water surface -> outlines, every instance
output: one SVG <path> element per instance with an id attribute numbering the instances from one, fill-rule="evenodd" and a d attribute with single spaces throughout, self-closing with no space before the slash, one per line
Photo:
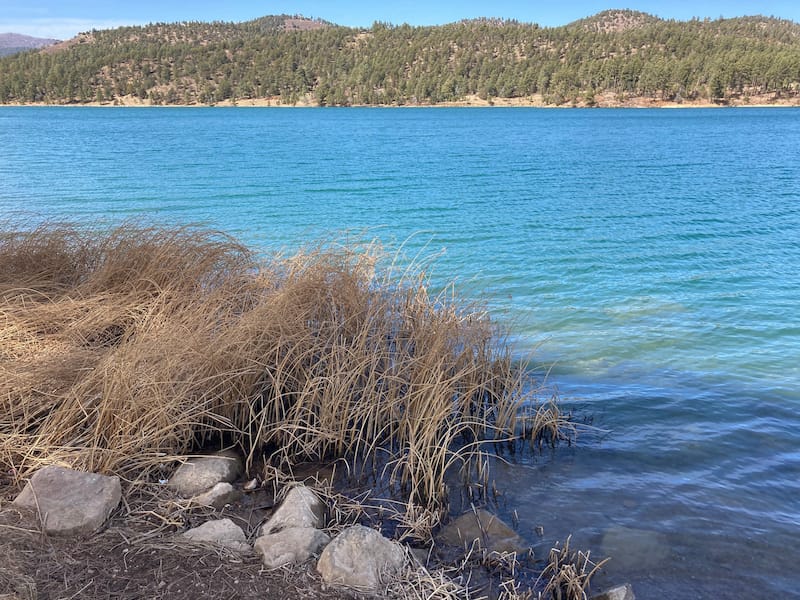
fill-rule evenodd
<path id="1" fill-rule="evenodd" d="M 640 110 L 445 109 L 230 109 L 0 108 L 0 217 L 59 218 L 96 223 L 139 217 L 158 223 L 204 222 L 233 234 L 260 249 L 292 248 L 334 231 L 366 229 L 394 249 L 406 240 L 408 255 L 442 253 L 435 263 L 434 282 L 456 279 L 464 295 L 485 298 L 493 314 L 510 324 L 521 356 L 536 348 L 535 360 L 574 411 L 598 427 L 573 446 L 497 469 L 495 476 L 505 495 L 500 510 L 522 516 L 521 532 L 540 550 L 573 533 L 573 544 L 614 556 L 604 575 L 609 582 L 632 581 L 638 598 L 800 597 L 800 413 L 800 160 L 800 111 L 796 109 Z"/>

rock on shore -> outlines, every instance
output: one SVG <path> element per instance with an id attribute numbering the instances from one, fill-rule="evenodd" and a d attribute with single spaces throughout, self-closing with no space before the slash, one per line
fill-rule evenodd
<path id="1" fill-rule="evenodd" d="M 121 500 L 121 488 L 119 478 L 77 471 L 62 467 L 52 465 L 43 468 L 36 472 L 19 495 L 12 503 L 17 506 L 30 509 L 38 513 L 45 533 L 56 535 L 88 535 L 100 529 Z"/>

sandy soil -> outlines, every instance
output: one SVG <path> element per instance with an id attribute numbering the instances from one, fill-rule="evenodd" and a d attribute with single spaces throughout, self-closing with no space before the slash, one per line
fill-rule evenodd
<path id="1" fill-rule="evenodd" d="M 614 94 L 609 93 L 596 96 L 594 105 L 590 106 L 585 102 L 570 102 L 559 105 L 546 104 L 541 94 L 522 98 L 501 98 L 483 99 L 474 95 L 466 97 L 462 100 L 430 104 L 408 104 L 403 107 L 527 107 L 550 108 L 667 108 L 671 109 L 686 108 L 751 107 L 800 107 L 800 96 L 792 98 L 776 98 L 771 94 L 729 99 L 726 103 L 713 103 L 706 100 L 685 100 L 681 102 L 667 101 L 649 97 L 632 97 L 621 99 Z M 294 107 L 298 108 L 318 106 L 312 95 L 308 94 L 294 104 L 284 104 L 279 97 L 251 99 L 226 100 L 212 105 L 220 107 Z M 107 106 L 150 107 L 152 103 L 133 96 L 118 98 L 115 102 L 90 102 L 68 106 Z M 203 104 L 191 105 L 165 105 L 174 107 L 197 106 L 210 106 Z M 33 103 L 28 105 L 47 106 L 47 103 Z M 353 105 L 357 106 L 397 106 L 395 105 Z"/>

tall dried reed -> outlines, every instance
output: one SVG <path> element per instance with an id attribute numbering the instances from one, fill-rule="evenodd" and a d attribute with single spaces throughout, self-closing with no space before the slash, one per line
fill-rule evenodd
<path id="1" fill-rule="evenodd" d="M 140 478 L 155 466 L 194 451 L 208 442 L 237 444 L 251 458 L 262 450 L 277 467 L 300 461 L 345 457 L 404 491 L 411 502 L 436 508 L 445 496 L 445 473 L 479 458 L 488 442 L 513 438 L 520 430 L 547 429 L 524 371 L 513 365 L 501 334 L 485 312 L 458 301 L 452 293 L 431 296 L 424 274 L 414 270 L 398 271 L 377 246 L 324 245 L 290 256 L 259 260 L 233 238 L 197 228 L 161 229 L 129 224 L 101 233 L 68 225 L 50 224 L 33 230 L 0 232 L 0 462 L 23 476 L 46 462 Z"/>

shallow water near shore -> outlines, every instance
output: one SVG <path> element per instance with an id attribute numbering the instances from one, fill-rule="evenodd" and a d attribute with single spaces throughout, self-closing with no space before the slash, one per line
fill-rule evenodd
<path id="1" fill-rule="evenodd" d="M 573 446 L 495 466 L 493 476 L 503 494 L 498 507 L 503 516 L 520 515 L 520 531 L 544 556 L 551 543 L 573 533 L 572 543 L 598 557 L 612 555 L 603 582 L 632 582 L 638 598 L 800 597 L 797 539 L 800 529 L 800 305 L 800 109 L 581 110 L 499 109 L 209 109 L 23 108 L 0 108 L 0 218 L 117 222 L 131 216 L 166 225 L 201 221 L 233 234 L 257 249 L 294 248 L 332 232 L 350 229 L 353 240 L 375 237 L 413 257 L 435 255 L 433 285 L 455 278 L 462 295 L 485 299 L 492 314 L 509 324 L 521 358 L 532 353 L 537 373 L 558 390 L 568 408 L 592 425 Z"/>

